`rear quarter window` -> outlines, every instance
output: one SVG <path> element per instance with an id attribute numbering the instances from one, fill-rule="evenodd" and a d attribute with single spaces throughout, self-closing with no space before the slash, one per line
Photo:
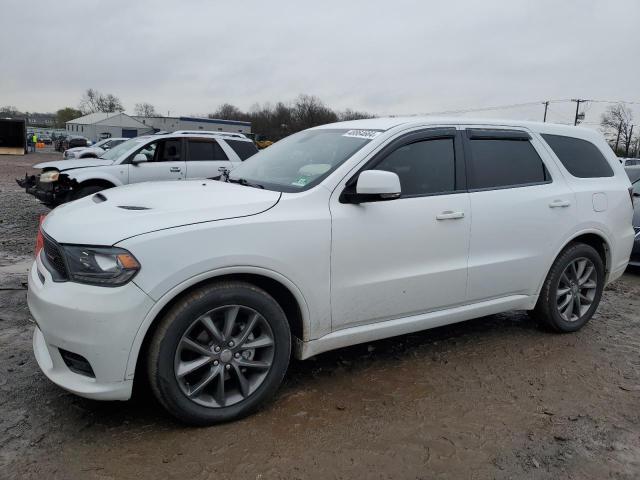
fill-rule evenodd
<path id="1" fill-rule="evenodd" d="M 551 148 L 563 165 L 571 175 L 581 178 L 588 178 L 611 177 L 614 173 L 611 167 L 599 148 L 589 141 L 572 137 L 558 135 L 542 134 L 543 138 Z"/>
<path id="2" fill-rule="evenodd" d="M 241 141 L 237 140 L 225 139 L 227 143 L 234 151 L 242 161 L 243 161 L 255 154 L 258 150 L 254 143 L 250 141 Z"/>

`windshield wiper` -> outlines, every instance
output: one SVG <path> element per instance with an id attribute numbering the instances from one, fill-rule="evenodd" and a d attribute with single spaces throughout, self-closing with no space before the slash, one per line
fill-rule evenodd
<path id="1" fill-rule="evenodd" d="M 261 189 L 264 189 L 264 186 L 260 184 L 251 182 L 243 178 L 233 178 L 227 177 L 226 181 L 232 183 L 237 183 L 244 186 L 248 186 Z"/>

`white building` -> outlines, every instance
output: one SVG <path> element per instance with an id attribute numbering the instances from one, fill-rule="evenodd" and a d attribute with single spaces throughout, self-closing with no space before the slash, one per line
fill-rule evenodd
<path id="1" fill-rule="evenodd" d="M 81 136 L 85 137 L 95 142 L 103 138 L 114 137 L 123 137 L 130 138 L 149 133 L 153 133 L 153 128 L 144 124 L 132 117 L 124 113 L 120 112 L 107 113 L 103 112 L 94 113 L 66 122 L 66 130 L 69 134 Z"/>
<path id="2" fill-rule="evenodd" d="M 180 117 L 152 117 L 134 116 L 133 118 L 156 131 L 165 131 L 170 132 L 178 130 L 192 130 L 217 131 L 239 133 L 251 133 L 251 123 L 242 121 L 215 119 L 182 116 Z"/>

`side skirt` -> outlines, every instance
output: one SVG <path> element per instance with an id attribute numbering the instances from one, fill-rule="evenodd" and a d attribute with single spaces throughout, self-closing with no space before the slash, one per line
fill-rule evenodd
<path id="1" fill-rule="evenodd" d="M 538 296 L 516 295 L 504 297 L 438 311 L 369 324 L 346 328 L 338 330 L 317 339 L 304 342 L 296 338 L 294 347 L 296 359 L 306 359 L 324 352 L 356 344 L 368 342 L 428 329 L 512 310 L 529 310 L 534 308 Z"/>

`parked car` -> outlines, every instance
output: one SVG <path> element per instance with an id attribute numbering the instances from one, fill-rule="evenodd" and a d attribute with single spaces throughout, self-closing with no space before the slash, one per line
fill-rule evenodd
<path id="1" fill-rule="evenodd" d="M 630 181 L 605 140 L 593 130 L 542 123 L 453 120 L 429 118 L 381 118 L 338 123 L 306 130 L 286 138 L 243 162 L 219 181 L 157 182 L 111 189 L 51 211 L 41 228 L 45 244 L 29 274 L 28 303 L 36 324 L 33 347 L 39 366 L 53 382 L 79 395 L 95 399 L 128 400 L 134 384 L 145 376 L 158 400 L 172 414 L 186 423 L 202 425 L 235 419 L 254 411 L 276 392 L 286 372 L 292 348 L 297 359 L 305 359 L 329 350 L 511 310 L 527 310 L 557 332 L 576 332 L 592 318 L 605 285 L 623 275 L 634 241 Z M 135 159 L 147 144 L 126 146 L 128 159 Z"/>
<path id="2" fill-rule="evenodd" d="M 73 136 L 69 135 L 60 137 L 55 141 L 54 147 L 56 151 L 63 152 L 68 149 L 81 147 L 84 148 L 91 146 L 91 142 L 86 137 L 78 136 Z"/>
<path id="3" fill-rule="evenodd" d="M 17 180 L 19 185 L 46 204 L 52 206 L 89 195 L 111 187 L 150 181 L 211 178 L 221 176 L 220 168 L 230 170 L 258 150 L 251 140 L 232 135 L 208 134 L 176 134 L 143 136 L 130 139 L 106 151 L 98 157 L 47 162 L 36 164 L 34 168 L 41 169 L 41 173 Z"/>
<path id="4" fill-rule="evenodd" d="M 63 156 L 64 159 L 89 158 L 95 158 L 101 156 L 106 151 L 130 139 L 127 138 L 109 138 L 100 141 L 89 147 L 76 147 L 70 148 L 64 151 Z"/>
<path id="5" fill-rule="evenodd" d="M 633 225 L 635 232 L 635 237 L 634 246 L 631 255 L 629 264 L 640 268 L 640 167 L 636 167 L 637 171 L 633 172 L 632 187 L 633 187 L 634 209 Z"/>
<path id="6" fill-rule="evenodd" d="M 640 159 L 636 158 L 620 158 L 620 160 L 624 167 L 628 167 L 635 166 L 640 167 Z"/>

